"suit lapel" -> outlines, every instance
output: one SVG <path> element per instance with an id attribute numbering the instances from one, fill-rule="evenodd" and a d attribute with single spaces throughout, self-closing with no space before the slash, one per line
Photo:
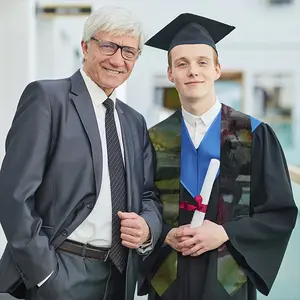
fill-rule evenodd
<path id="1" fill-rule="evenodd" d="M 96 193 L 98 198 L 100 190 L 102 178 L 102 150 L 100 136 L 97 122 L 91 98 L 79 70 L 71 78 L 72 85 L 71 94 L 71 98 L 76 108 L 78 114 L 80 118 L 90 142 L 93 161 L 93 165 L 95 178 Z"/>
<path id="2" fill-rule="evenodd" d="M 116 109 L 118 113 L 119 118 L 121 127 L 122 137 L 124 147 L 125 167 L 126 171 L 127 193 L 128 200 L 127 201 L 127 208 L 129 212 L 132 210 L 132 188 L 131 190 L 132 185 L 131 182 L 133 174 L 132 174 L 134 158 L 134 153 L 133 142 L 130 123 L 119 104 L 120 100 L 117 100 L 116 105 Z"/>

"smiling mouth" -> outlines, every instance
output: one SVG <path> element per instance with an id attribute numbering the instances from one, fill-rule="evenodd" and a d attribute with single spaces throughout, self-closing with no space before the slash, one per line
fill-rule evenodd
<path id="1" fill-rule="evenodd" d="M 204 83 L 204 81 L 199 82 L 201 81 L 199 81 L 195 82 L 197 81 L 193 82 L 188 82 L 184 84 L 187 85 L 192 85 Z"/>
<path id="2" fill-rule="evenodd" d="M 103 67 L 108 73 L 114 74 L 118 75 L 116 74 L 123 74 L 124 72 L 123 71 L 119 71 L 110 69 Z"/>

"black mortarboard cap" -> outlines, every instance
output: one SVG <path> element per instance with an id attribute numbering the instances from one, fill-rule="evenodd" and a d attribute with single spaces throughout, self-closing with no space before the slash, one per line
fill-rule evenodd
<path id="1" fill-rule="evenodd" d="M 217 53 L 216 44 L 236 28 L 234 27 L 217 21 L 193 14 L 187 13 L 183 13 L 176 18 L 162 29 L 145 43 L 145 45 L 168 51 L 170 51 L 174 47 L 178 45 L 191 44 L 206 44 L 212 47 Z"/>

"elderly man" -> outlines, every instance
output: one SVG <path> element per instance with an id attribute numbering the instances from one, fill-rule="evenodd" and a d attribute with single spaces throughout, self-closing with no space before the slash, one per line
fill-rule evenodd
<path id="1" fill-rule="evenodd" d="M 160 235 L 162 223 L 160 211 L 161 206 L 156 195 L 153 180 L 154 174 L 152 149 L 144 118 L 129 106 L 116 99 L 114 91 L 129 77 L 140 54 L 144 40 L 140 24 L 127 10 L 106 7 L 94 12 L 86 21 L 81 44 L 84 58 L 83 67 L 69 78 L 34 82 L 28 85 L 22 94 L 6 143 L 6 153 L 0 173 L 0 218 L 8 243 L 0 263 L 0 291 L 12 294 L 18 298 L 52 300 L 70 300 L 133 299 L 140 256 L 149 254 Z"/>

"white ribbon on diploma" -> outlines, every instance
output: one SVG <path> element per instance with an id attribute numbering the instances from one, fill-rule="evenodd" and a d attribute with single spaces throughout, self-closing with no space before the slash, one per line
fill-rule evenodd
<path id="1" fill-rule="evenodd" d="M 203 184 L 200 195 L 202 198 L 202 204 L 204 205 L 208 205 L 213 185 L 220 166 L 220 161 L 216 159 L 211 159 L 205 178 Z M 194 213 L 191 223 L 191 228 L 199 227 L 203 224 L 205 216 L 205 213 L 201 212 L 202 211 L 195 210 Z"/>

